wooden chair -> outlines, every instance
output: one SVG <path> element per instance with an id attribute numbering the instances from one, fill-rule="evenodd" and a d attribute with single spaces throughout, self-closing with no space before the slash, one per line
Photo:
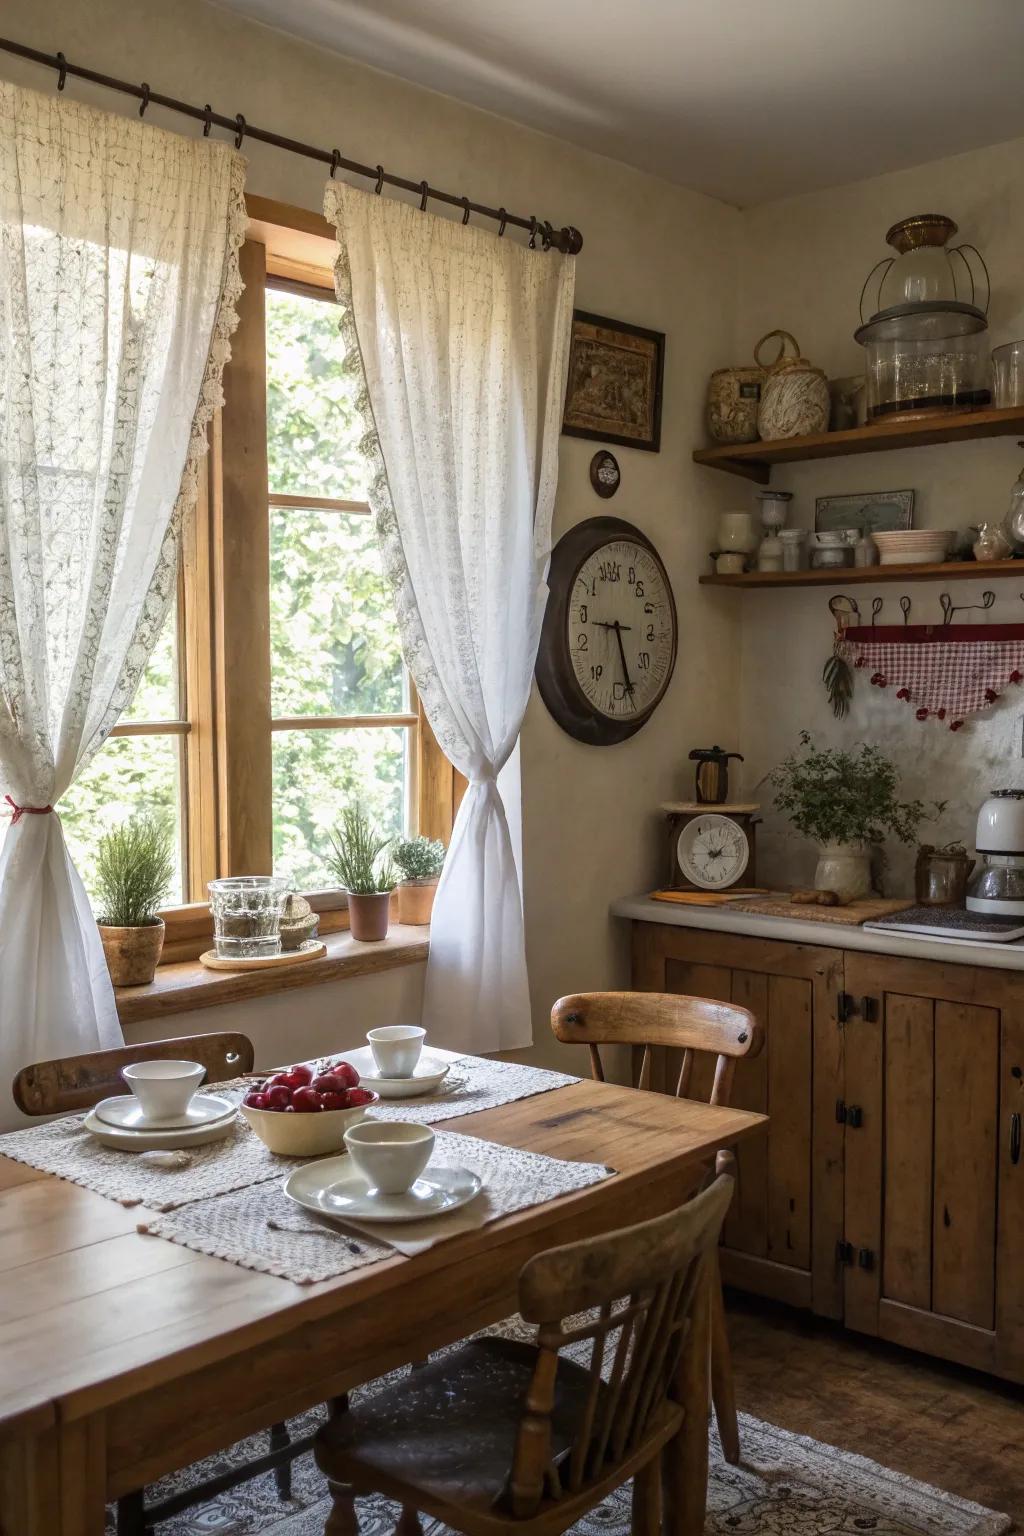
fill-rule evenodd
<path id="1" fill-rule="evenodd" d="M 403 1506 L 395 1536 L 417 1536 L 423 1511 L 466 1536 L 558 1536 L 632 1476 L 634 1536 L 658 1536 L 663 1477 L 670 1527 L 681 1536 L 697 1536 L 702 1527 L 707 1475 L 707 1312 L 715 1247 L 734 1184 L 723 1175 L 690 1202 L 658 1218 L 542 1253 L 526 1263 L 517 1282 L 520 1314 L 537 1328 L 535 1344 L 490 1337 L 471 1340 L 347 1411 L 337 1412 L 316 1438 L 315 1459 L 331 1483 L 332 1509 L 324 1536 L 356 1536 L 355 1498 L 359 1493 L 380 1492 Z"/>
<path id="2" fill-rule="evenodd" d="M 737 1060 L 757 1055 L 763 1045 L 763 1028 L 754 1015 L 740 1006 L 695 997 L 654 993 L 612 992 L 570 995 L 557 1001 L 551 1015 L 553 1033 L 563 1043 L 588 1045 L 594 1078 L 604 1081 L 600 1045 L 629 1045 L 634 1051 L 637 1087 L 650 1088 L 654 1073 L 654 1050 L 664 1048 L 682 1052 L 674 1088 L 676 1097 L 698 1097 L 713 1105 L 729 1105 Z M 711 1301 L 711 1387 L 719 1435 L 726 1460 L 734 1464 L 740 1460 L 740 1448 L 734 1385 L 717 1255 Z M 731 1152 L 719 1152 L 716 1168 L 719 1173 L 735 1171 Z"/>
<path id="3" fill-rule="evenodd" d="M 137 1062 L 160 1059 L 183 1059 L 200 1062 L 206 1067 L 205 1082 L 220 1082 L 253 1070 L 254 1048 L 248 1037 L 232 1031 L 162 1040 L 37 1063 L 21 1069 L 13 1081 L 13 1097 L 19 1109 L 29 1116 L 52 1115 L 88 1109 L 106 1097 L 130 1092 L 120 1075 L 121 1067 Z M 291 1463 L 313 1445 L 313 1435 L 292 1439 L 284 1422 L 271 1426 L 268 1453 L 147 1508 L 143 1489 L 122 1497 L 117 1504 L 117 1536 L 146 1536 L 158 1522 L 272 1469 L 282 1501 L 291 1496 Z"/>

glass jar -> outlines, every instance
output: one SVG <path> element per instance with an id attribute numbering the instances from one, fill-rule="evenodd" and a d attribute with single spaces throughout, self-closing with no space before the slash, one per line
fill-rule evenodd
<path id="1" fill-rule="evenodd" d="M 993 403 L 996 408 L 1011 408 L 1024 406 L 1024 341 L 1016 341 L 994 348 L 992 352 L 993 386 Z"/>
<path id="2" fill-rule="evenodd" d="M 941 304 L 950 301 L 966 302 L 987 312 L 990 298 L 990 287 L 987 267 L 981 254 L 974 245 L 947 246 L 947 241 L 959 231 L 956 223 L 945 215 L 926 214 L 912 216 L 897 222 L 886 232 L 885 241 L 898 254 L 879 261 L 869 274 L 861 294 L 861 316 L 863 320 L 865 299 L 872 300 L 876 318 L 897 306 Z M 876 273 L 881 273 L 876 284 L 871 283 Z"/>
<path id="3" fill-rule="evenodd" d="M 761 523 L 767 535 L 777 534 L 786 523 L 789 511 L 789 505 L 792 500 L 792 493 L 781 491 L 764 491 L 757 494 L 760 510 Z"/>
<path id="4" fill-rule="evenodd" d="M 782 569 L 787 572 L 794 572 L 803 569 L 804 561 L 804 551 L 805 529 L 780 529 L 778 535 L 782 548 Z"/>
<path id="5" fill-rule="evenodd" d="M 923 844 L 918 850 L 915 866 L 915 897 L 919 905 L 929 907 L 965 907 L 968 880 L 976 861 L 969 859 L 965 847 L 939 848 Z"/>
<path id="6" fill-rule="evenodd" d="M 209 881 L 210 904 L 214 925 L 215 946 L 218 957 L 239 960 L 265 958 L 279 954 L 281 949 L 280 921 L 289 893 L 288 882 L 282 878 L 271 876 L 238 876 Z"/>
<path id="7" fill-rule="evenodd" d="M 858 328 L 854 337 L 864 347 L 868 422 L 983 408 L 992 401 L 989 383 L 990 363 L 985 336 L 988 321 L 971 305 L 952 302 L 921 308 L 904 305 Z"/>

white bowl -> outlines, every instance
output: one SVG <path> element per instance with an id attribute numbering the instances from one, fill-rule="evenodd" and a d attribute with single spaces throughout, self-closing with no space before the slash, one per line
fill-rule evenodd
<path id="1" fill-rule="evenodd" d="M 344 1140 L 353 1162 L 370 1187 L 387 1196 L 403 1194 L 412 1187 L 429 1162 L 435 1139 L 433 1130 L 428 1126 L 411 1122 L 374 1121 L 347 1129 Z"/>
<path id="2" fill-rule="evenodd" d="M 941 563 L 946 557 L 953 534 L 952 530 L 921 530 L 873 532 L 872 536 L 880 552 L 880 564 L 885 565 L 922 563 L 920 564 Z"/>
<path id="3" fill-rule="evenodd" d="M 147 1125 L 158 1125 L 164 1121 L 175 1121 L 183 1116 L 194 1094 L 205 1077 L 206 1069 L 202 1064 L 185 1060 L 156 1059 L 128 1065 L 121 1069 L 120 1075 L 140 1104 Z"/>
<path id="4" fill-rule="evenodd" d="M 346 1130 L 358 1124 L 364 1117 L 366 1111 L 380 1100 L 375 1092 L 371 1102 L 351 1108 L 311 1112 L 259 1110 L 242 1104 L 239 1109 L 247 1122 L 272 1153 L 296 1157 L 311 1157 L 344 1150 Z"/>

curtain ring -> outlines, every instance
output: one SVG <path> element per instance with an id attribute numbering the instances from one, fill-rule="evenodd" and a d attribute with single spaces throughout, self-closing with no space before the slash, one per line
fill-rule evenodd
<path id="1" fill-rule="evenodd" d="M 67 74 L 67 66 L 65 56 L 63 52 L 57 52 L 56 57 L 59 67 L 57 89 L 60 92 L 65 89 Z"/>
<path id="2" fill-rule="evenodd" d="M 139 117 L 143 117 L 148 107 L 150 99 L 150 87 L 148 82 L 143 81 L 140 87 L 142 94 L 139 110 Z"/>
<path id="3" fill-rule="evenodd" d="M 539 226 L 536 216 L 530 216 L 530 229 L 529 248 L 535 249 Z"/>
<path id="4" fill-rule="evenodd" d="M 464 209 L 462 221 L 463 226 L 468 225 L 470 219 L 471 209 L 468 197 L 463 197 L 461 201 Z"/>
<path id="5" fill-rule="evenodd" d="M 425 180 L 420 183 L 421 200 L 420 201 L 420 212 L 426 211 L 428 197 L 429 191 L 428 182 Z"/>
<path id="6" fill-rule="evenodd" d="M 382 165 L 378 164 L 376 168 L 377 176 L 375 191 L 378 196 L 381 195 L 384 182 L 384 169 Z"/>
<path id="7" fill-rule="evenodd" d="M 330 178 L 334 180 L 337 169 L 340 163 L 340 153 L 336 147 L 332 150 L 330 174 Z"/>
<path id="8" fill-rule="evenodd" d="M 507 222 L 507 210 L 502 206 L 499 210 L 500 225 L 499 223 L 498 237 L 501 238 L 505 233 Z"/>
<path id="9" fill-rule="evenodd" d="M 212 126 L 212 109 L 211 104 L 207 103 L 204 110 L 204 119 L 203 137 L 209 137 Z"/>
<path id="10" fill-rule="evenodd" d="M 247 129 L 246 121 L 243 115 L 240 113 L 236 115 L 236 125 L 238 130 L 234 142 L 236 149 L 240 149 Z"/>
<path id="11" fill-rule="evenodd" d="M 545 220 L 543 225 L 542 240 L 542 247 L 545 252 L 551 248 L 554 240 L 554 229 L 550 221 Z"/>

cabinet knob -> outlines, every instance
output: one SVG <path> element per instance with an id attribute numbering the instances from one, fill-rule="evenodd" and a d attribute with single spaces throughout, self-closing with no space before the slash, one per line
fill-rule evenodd
<path id="1" fill-rule="evenodd" d="M 1015 1112 L 1010 1116 L 1009 1151 L 1011 1164 L 1015 1165 L 1019 1163 L 1021 1155 L 1022 1127 L 1022 1120 L 1020 1112 Z"/>

